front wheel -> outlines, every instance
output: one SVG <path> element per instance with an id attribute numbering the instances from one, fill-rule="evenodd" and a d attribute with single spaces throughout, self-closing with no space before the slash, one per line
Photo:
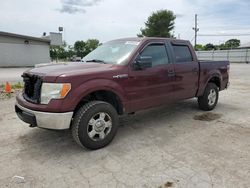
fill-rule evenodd
<path id="1" fill-rule="evenodd" d="M 75 141 L 81 146 L 83 146 L 89 149 L 98 149 L 103 147 L 109 144 L 113 139 L 116 134 L 118 126 L 118 115 L 116 111 L 112 105 L 108 103 L 101 101 L 92 101 L 82 106 L 77 112 L 73 120 L 72 127 L 72 134 Z"/>
<path id="2" fill-rule="evenodd" d="M 199 108 L 205 111 L 210 111 L 214 109 L 217 104 L 219 96 L 219 90 L 215 83 L 208 83 L 203 95 L 199 97 L 198 96 L 198 100 Z"/>

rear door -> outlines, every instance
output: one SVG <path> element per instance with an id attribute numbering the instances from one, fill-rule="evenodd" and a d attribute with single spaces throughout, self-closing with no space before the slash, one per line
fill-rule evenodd
<path id="1" fill-rule="evenodd" d="M 169 56 L 166 47 L 165 42 L 154 42 L 146 45 L 139 55 L 142 56 L 148 56 L 152 57 L 152 67 L 142 70 L 134 70 L 131 65 L 129 76 L 129 87 L 128 91 L 131 103 L 131 107 L 132 111 L 135 111 L 151 107 L 160 105 L 172 100 L 173 96 L 172 96 L 174 80 L 174 69 L 173 64 L 170 63 Z"/>
<path id="2" fill-rule="evenodd" d="M 173 56 L 175 74 L 174 95 L 174 100 L 178 100 L 190 98 L 195 97 L 198 88 L 199 74 L 199 65 L 194 55 L 191 50 L 191 45 L 187 43 L 173 43 L 171 44 L 172 48 L 174 57 Z"/>

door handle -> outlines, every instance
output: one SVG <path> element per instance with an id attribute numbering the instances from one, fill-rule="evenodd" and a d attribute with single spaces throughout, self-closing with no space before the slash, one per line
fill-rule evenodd
<path id="1" fill-rule="evenodd" d="M 193 71 L 191 72 L 198 73 L 198 69 L 196 68 L 195 68 L 191 70 Z"/>
<path id="2" fill-rule="evenodd" d="M 172 77 L 175 76 L 175 71 L 170 69 L 169 71 L 168 69 L 168 77 Z"/>

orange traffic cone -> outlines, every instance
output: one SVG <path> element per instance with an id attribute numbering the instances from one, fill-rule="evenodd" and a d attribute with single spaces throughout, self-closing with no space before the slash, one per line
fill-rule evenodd
<path id="1" fill-rule="evenodd" d="M 7 83 L 6 81 L 5 89 L 5 93 L 11 93 L 11 86 L 8 81 Z"/>

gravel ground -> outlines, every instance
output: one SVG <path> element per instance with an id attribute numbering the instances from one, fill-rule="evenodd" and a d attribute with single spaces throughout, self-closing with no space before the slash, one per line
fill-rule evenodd
<path id="1" fill-rule="evenodd" d="M 88 151 L 77 146 L 74 142 L 69 131 L 50 131 L 37 128 L 30 128 L 16 117 L 14 110 L 14 98 L 2 100 L 0 102 L 0 125 L 1 129 L 0 136 L 0 187 L 101 187 L 182 187 L 186 188 L 203 187 L 213 187 L 217 188 L 228 187 L 249 187 L 250 183 L 250 102 L 250 65 L 242 64 L 231 64 L 231 85 L 229 89 L 220 93 L 219 105 L 212 113 L 206 113 L 199 110 L 195 99 L 180 102 L 175 104 L 141 112 L 131 116 L 120 117 L 120 128 L 116 137 L 110 145 L 97 151 Z"/>

